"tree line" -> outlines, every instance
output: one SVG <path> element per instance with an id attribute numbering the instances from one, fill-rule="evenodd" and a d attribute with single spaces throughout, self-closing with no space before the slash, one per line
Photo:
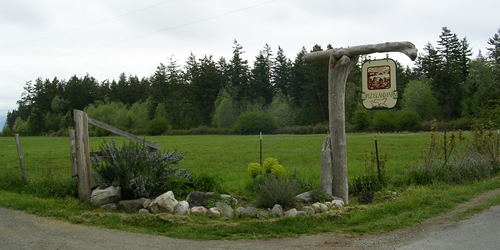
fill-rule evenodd
<path id="1" fill-rule="evenodd" d="M 191 53 L 183 66 L 170 57 L 167 63 L 161 63 L 150 77 L 141 78 L 123 73 L 116 79 L 100 82 L 88 74 L 82 77 L 72 76 L 67 80 L 57 78 L 49 79 L 40 78 L 26 83 L 16 109 L 8 112 L 2 135 L 17 133 L 25 135 L 40 135 L 59 132 L 63 134 L 72 125 L 72 109 L 84 110 L 93 118 L 122 129 L 140 134 L 153 134 L 167 130 L 186 130 L 202 126 L 227 129 L 231 129 L 243 113 L 254 112 L 270 114 L 280 127 L 311 126 L 328 123 L 328 61 L 307 63 L 302 59 L 308 52 L 324 50 L 320 45 L 316 45 L 309 51 L 304 46 L 292 61 L 279 46 L 275 54 L 267 43 L 255 58 L 252 66 L 243 57 L 244 49 L 235 39 L 232 56 L 229 60 L 223 57 L 216 60 L 210 54 L 198 59 Z M 365 58 L 349 74 L 346 91 L 346 119 L 355 130 L 380 129 L 376 122 L 383 119 L 397 120 L 398 112 L 409 112 L 419 122 L 435 119 L 447 121 L 477 118 L 487 119 L 490 124 L 500 124 L 492 114 L 500 112 L 497 97 L 500 93 L 500 28 L 488 41 L 487 55 L 480 53 L 474 59 L 466 37 L 460 38 L 444 26 L 435 47 L 431 42 L 424 47 L 413 68 L 405 67 L 396 61 L 399 99 L 396 109 L 389 111 L 366 111 L 361 104 L 361 65 Z M 388 130 L 399 127 L 394 124 Z M 325 49 L 333 48 L 329 44 Z"/>

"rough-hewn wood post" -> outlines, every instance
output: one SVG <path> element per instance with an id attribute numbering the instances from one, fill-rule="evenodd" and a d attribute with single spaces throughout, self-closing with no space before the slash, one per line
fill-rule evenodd
<path id="1" fill-rule="evenodd" d="M 76 140 L 75 131 L 74 129 L 70 129 L 69 131 L 70 143 L 70 149 L 71 167 L 71 171 L 72 177 L 78 176 L 77 175 L 77 166 L 76 151 L 77 153 L 76 146 Z"/>
<path id="2" fill-rule="evenodd" d="M 359 56 L 354 56 L 351 58 L 345 55 L 337 61 L 332 55 L 330 58 L 329 83 L 329 105 L 330 109 L 329 122 L 332 155 L 333 183 L 333 195 L 342 198 L 347 205 L 348 203 L 348 191 L 347 156 L 345 130 L 345 91 L 347 78 L 352 67 L 357 64 Z"/>
<path id="3" fill-rule="evenodd" d="M 20 143 L 19 134 L 15 134 L 15 139 L 17 147 L 18 155 L 19 160 L 21 169 L 23 183 L 27 181 L 27 177 L 25 168 L 23 156 Z"/>
<path id="4" fill-rule="evenodd" d="M 321 175 L 321 185 L 323 192 L 327 193 L 331 192 L 325 183 L 328 183 L 325 179 L 333 173 L 333 195 L 342 198 L 347 205 L 348 203 L 348 186 L 347 163 L 347 156 L 345 132 L 345 90 L 347 78 L 351 68 L 358 62 L 360 55 L 369 54 L 379 52 L 400 52 L 405 54 L 413 60 L 417 58 L 417 50 L 413 43 L 409 42 L 389 42 L 377 44 L 356 46 L 345 48 L 337 48 L 324 51 L 311 52 L 305 55 L 304 60 L 311 61 L 329 59 L 329 111 L 330 133 L 332 158 L 331 159 L 331 168 L 326 167 L 322 158 Z"/>
<path id="5" fill-rule="evenodd" d="M 91 195 L 90 156 L 89 146 L 88 125 L 88 120 L 87 115 L 85 112 L 78 110 L 74 110 L 75 134 L 76 155 L 77 165 L 78 185 L 78 189 L 79 199 L 84 200 L 89 200 Z"/>
<path id="6" fill-rule="evenodd" d="M 321 154 L 321 168 L 320 185 L 320 189 L 324 192 L 329 195 L 332 195 L 332 163 L 331 142 L 331 138 L 329 134 L 325 139 L 323 143 Z"/>

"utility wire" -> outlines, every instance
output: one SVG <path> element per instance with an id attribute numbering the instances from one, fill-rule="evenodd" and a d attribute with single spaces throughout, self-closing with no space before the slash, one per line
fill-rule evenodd
<path id="1" fill-rule="evenodd" d="M 277 1 L 276 0 L 269 1 L 247 7 L 232 11 L 217 15 L 197 20 L 183 24 L 156 31 L 149 33 L 129 38 L 117 41 L 104 44 L 75 51 L 58 55 L 51 57 L 49 57 L 35 61 L 34 62 L 42 61 L 44 60 L 62 57 L 96 49 L 129 41 L 163 32 L 172 30 L 195 24 L 214 19 L 229 15 L 247 10 L 265 5 Z M 19 64 L 7 65 L 0 68 L 5 68 L 25 64 L 20 62 Z"/>

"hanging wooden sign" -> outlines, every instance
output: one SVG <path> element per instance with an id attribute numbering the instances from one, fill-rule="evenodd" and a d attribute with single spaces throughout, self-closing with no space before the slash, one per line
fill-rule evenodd
<path id="1" fill-rule="evenodd" d="M 396 63 L 391 59 L 387 58 L 380 60 L 366 61 L 362 67 L 362 96 L 363 106 L 367 109 L 393 109 L 397 103 L 398 96 L 396 78 Z"/>

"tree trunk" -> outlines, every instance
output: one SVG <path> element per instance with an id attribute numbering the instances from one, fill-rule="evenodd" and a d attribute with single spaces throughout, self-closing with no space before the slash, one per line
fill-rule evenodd
<path id="1" fill-rule="evenodd" d="M 348 185 L 347 162 L 347 156 L 345 130 L 345 93 L 347 77 L 352 67 L 358 63 L 359 56 L 357 55 L 350 58 L 344 55 L 337 61 L 333 55 L 330 56 L 329 81 L 329 121 L 332 157 L 333 177 L 333 195 L 343 199 L 346 205 L 348 205 Z"/>

